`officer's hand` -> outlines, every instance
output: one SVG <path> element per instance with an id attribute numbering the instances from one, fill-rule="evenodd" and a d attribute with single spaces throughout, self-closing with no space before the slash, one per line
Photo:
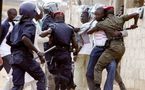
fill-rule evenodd
<path id="1" fill-rule="evenodd" d="M 134 29 L 138 27 L 138 26 L 134 24 L 135 25 L 131 25 L 130 28 L 130 29 Z"/>
<path id="2" fill-rule="evenodd" d="M 115 31 L 114 34 L 115 37 L 119 37 L 123 35 L 122 34 L 120 31 Z"/>
<path id="3" fill-rule="evenodd" d="M 45 59 L 43 57 L 44 53 L 40 52 L 37 52 L 37 54 L 41 62 L 41 64 L 45 63 Z"/>
<path id="4" fill-rule="evenodd" d="M 44 53 L 38 51 L 37 54 L 39 57 L 43 57 L 44 55 Z"/>
<path id="5" fill-rule="evenodd" d="M 74 30 L 76 33 L 80 31 L 80 28 L 74 28 Z"/>
<path id="6" fill-rule="evenodd" d="M 39 57 L 39 58 L 41 62 L 41 64 L 44 64 L 45 63 L 45 59 L 43 57 Z"/>

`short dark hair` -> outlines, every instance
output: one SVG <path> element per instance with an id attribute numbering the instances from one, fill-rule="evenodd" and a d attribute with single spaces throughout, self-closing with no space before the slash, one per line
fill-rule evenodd
<path id="1" fill-rule="evenodd" d="M 105 11 L 103 7 L 100 7 L 96 9 L 95 12 L 98 10 L 102 12 L 103 13 L 105 13 Z"/>
<path id="2" fill-rule="evenodd" d="M 16 11 L 16 9 L 14 8 L 10 8 L 9 10 L 8 8 L 7 14 L 9 14 L 13 11 Z"/>

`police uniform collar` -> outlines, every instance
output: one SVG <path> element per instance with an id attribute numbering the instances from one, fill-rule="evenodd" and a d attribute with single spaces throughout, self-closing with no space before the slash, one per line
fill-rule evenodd
<path id="1" fill-rule="evenodd" d="M 19 21 L 21 22 L 31 22 L 33 20 L 30 18 L 29 19 L 25 19 Z"/>
<path id="2" fill-rule="evenodd" d="M 56 20 L 58 21 L 54 21 L 57 23 L 64 23 L 64 20 Z"/>

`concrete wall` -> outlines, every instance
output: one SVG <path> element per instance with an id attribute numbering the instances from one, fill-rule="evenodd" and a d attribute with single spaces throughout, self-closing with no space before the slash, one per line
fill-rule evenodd
<path id="1" fill-rule="evenodd" d="M 138 24 L 138 28 L 134 30 L 128 31 L 129 35 L 125 39 L 126 52 L 125 53 L 121 63 L 121 74 L 126 85 L 128 89 L 126 90 L 144 90 L 145 88 L 145 58 L 145 25 L 144 27 L 145 23 L 145 18 L 142 18 L 144 19 L 139 20 Z M 128 9 L 127 8 L 126 13 L 131 13 L 136 11 L 137 9 L 135 8 L 131 8 L 133 9 Z M 126 27 L 129 27 L 129 25 L 133 24 L 133 20 L 130 21 L 126 23 Z M 143 16 L 145 17 L 145 15 Z"/>
<path id="2" fill-rule="evenodd" d="M 126 8 L 130 8 L 143 6 L 144 4 L 144 0 L 125 0 L 125 2 Z"/>
<path id="3" fill-rule="evenodd" d="M 96 3 L 100 3 L 105 5 L 109 5 L 109 4 L 111 0 L 81 0 L 82 4 L 93 5 Z"/>

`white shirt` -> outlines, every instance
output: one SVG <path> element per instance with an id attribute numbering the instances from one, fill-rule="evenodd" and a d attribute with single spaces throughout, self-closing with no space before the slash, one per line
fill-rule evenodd
<path id="1" fill-rule="evenodd" d="M 44 50 L 43 43 L 46 42 L 50 41 L 49 40 L 49 38 L 47 37 L 43 38 L 38 35 L 41 34 L 42 30 L 41 32 L 41 27 L 39 23 L 40 22 L 37 22 L 34 18 L 33 20 L 35 24 L 36 28 L 35 38 L 34 43 L 34 44 L 38 50 L 40 50 L 42 53 Z"/>
<path id="2" fill-rule="evenodd" d="M 90 23 L 92 22 L 89 22 L 84 24 L 80 27 L 80 31 L 79 34 L 80 34 L 82 38 L 84 43 L 79 53 L 77 54 L 83 54 L 90 55 L 91 52 L 93 48 L 92 46 L 93 46 L 91 42 L 92 42 L 91 38 L 90 37 L 87 33 L 86 29 L 88 29 L 89 28 L 91 24 Z"/>
<path id="3" fill-rule="evenodd" d="M 1 45 L 0 46 L 0 53 L 3 58 L 5 56 L 11 54 L 10 50 L 10 46 L 7 44 L 6 43 L 6 38 L 8 34 L 12 31 L 13 27 L 12 23 L 10 22 L 9 21 L 10 26 L 6 36 L 3 41 Z"/>
<path id="4" fill-rule="evenodd" d="M 96 46 L 105 46 L 106 41 L 107 39 L 106 35 L 104 31 L 96 31 L 98 32 L 94 32 L 93 35 L 93 45 Z"/>
<path id="5" fill-rule="evenodd" d="M 103 30 L 101 31 L 97 31 L 93 33 L 93 46 L 105 46 L 105 45 L 107 38 L 107 37 L 104 31 Z M 97 23 L 96 19 L 92 24 L 92 27 L 91 28 L 95 27 L 95 26 Z"/>

